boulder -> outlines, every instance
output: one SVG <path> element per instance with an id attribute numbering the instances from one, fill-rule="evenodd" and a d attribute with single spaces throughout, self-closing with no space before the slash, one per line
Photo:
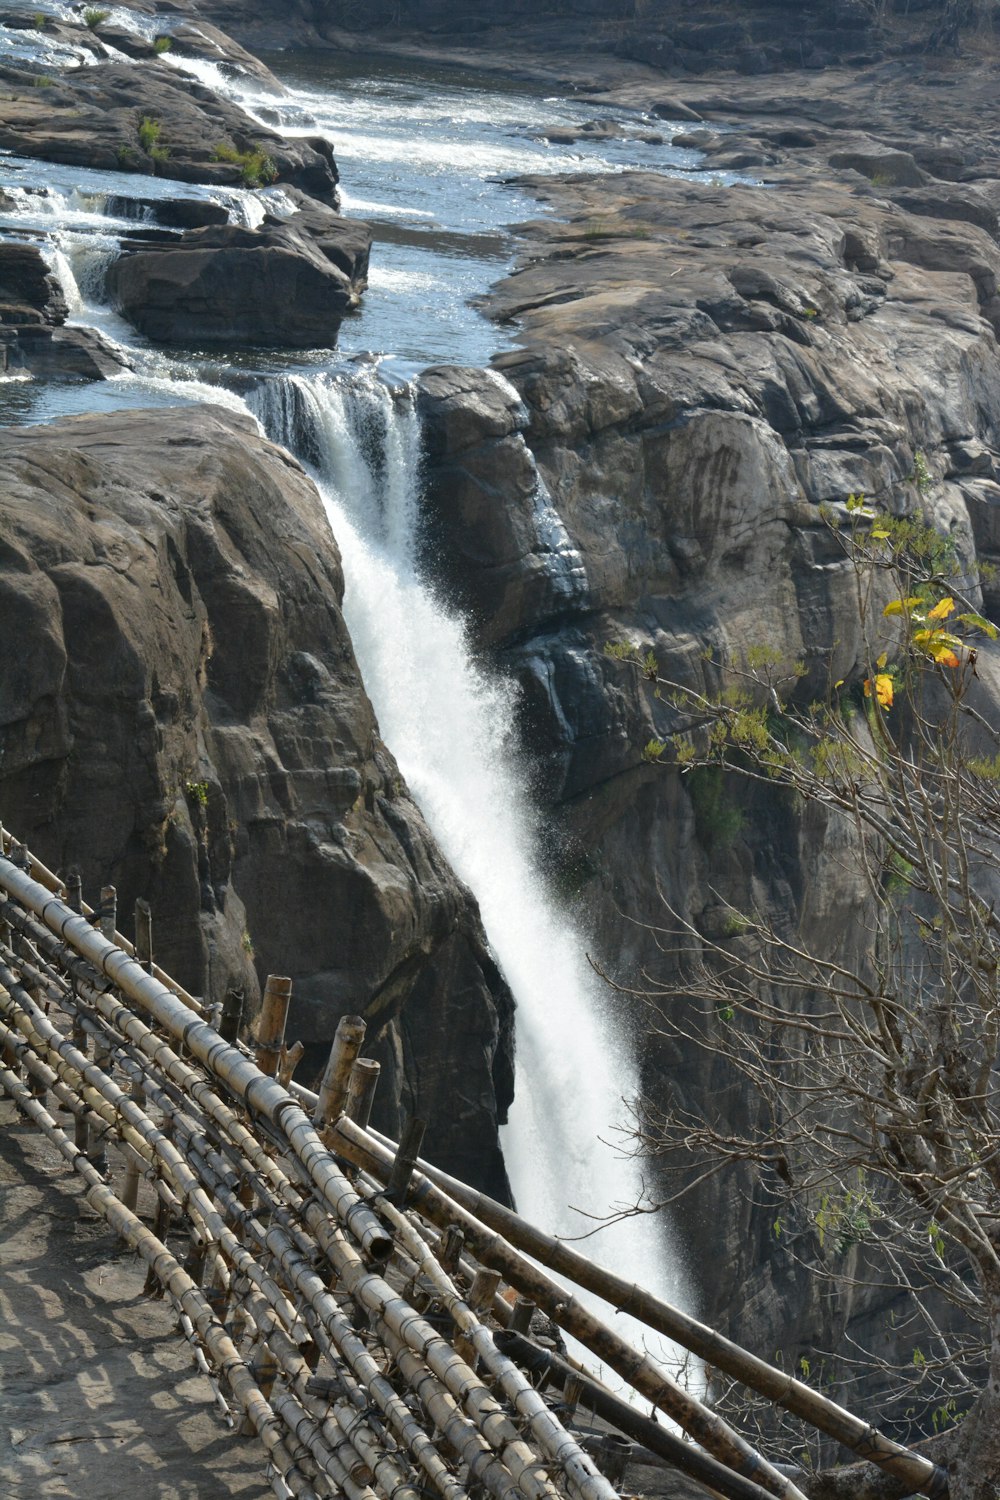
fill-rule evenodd
<path id="1" fill-rule="evenodd" d="M 4 373 L 27 372 L 34 378 L 50 380 L 100 380 L 109 378 L 129 366 L 126 357 L 97 330 L 81 327 L 57 327 L 4 323 L 0 328 L 0 368 Z"/>
<path id="2" fill-rule="evenodd" d="M 495 1129 L 510 1092 L 510 999 L 487 951 L 475 902 L 447 867 L 384 744 L 363 688 L 340 609 L 343 584 L 338 556 L 317 491 L 290 455 L 263 440 L 251 418 L 199 407 L 90 416 L 0 433 L 4 485 L 0 505 L 0 637 L 19 646 L 0 654 L 0 819 L 55 869 L 79 865 L 88 895 L 114 882 L 123 914 L 142 896 L 153 906 L 158 959 L 191 991 L 218 1000 L 232 983 L 254 996 L 267 972 L 290 974 L 296 986 L 288 1037 L 306 1041 L 305 1083 L 320 1071 L 340 1015 L 357 1012 L 369 1019 L 368 1052 L 384 1064 L 375 1121 L 394 1132 L 405 1108 L 430 1121 L 426 1150 L 440 1164 L 496 1194 L 507 1190 Z"/>
<path id="3" fill-rule="evenodd" d="M 310 348 L 334 346 L 342 317 L 357 304 L 363 273 L 359 262 L 348 260 L 359 272 L 355 280 L 289 221 L 250 229 L 229 225 L 184 232 L 173 245 L 134 249 L 130 246 L 110 268 L 108 294 L 139 330 L 155 341 L 192 346 L 204 344 Z"/>
<path id="4" fill-rule="evenodd" d="M 56 324 L 63 323 L 67 314 L 67 307 L 61 286 L 37 245 L 20 242 L 8 241 L 0 243 L 0 306 L 26 309 L 35 315 L 27 320 Z"/>

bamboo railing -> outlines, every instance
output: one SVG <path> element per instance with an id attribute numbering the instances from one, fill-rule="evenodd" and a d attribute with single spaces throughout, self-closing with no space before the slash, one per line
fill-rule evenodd
<path id="1" fill-rule="evenodd" d="M 397 1147 L 366 1128 L 378 1067 L 362 1056 L 363 1018 L 343 1018 L 317 1095 L 291 1082 L 301 1048 L 285 1044 L 292 983 L 271 975 L 253 1039 L 238 1036 L 240 997 L 229 994 L 217 1013 L 172 981 L 153 961 L 151 913 L 139 902 L 134 946 L 116 931 L 115 891 L 105 887 L 97 912 L 84 905 L 78 880 L 61 881 L 0 829 L 0 1087 L 82 1180 L 87 1201 L 147 1264 L 147 1291 L 167 1295 L 227 1423 L 262 1444 L 269 1483 L 275 1495 L 362 1500 L 614 1500 L 632 1439 L 727 1500 L 806 1500 L 802 1489 L 643 1349 L 632 1345 L 546 1266 L 783 1404 L 934 1500 L 948 1493 L 944 1472 L 665 1303 L 619 1280 L 502 1207 L 418 1161 L 420 1123 L 416 1121 Z M 529 1336 L 533 1310 L 542 1311 L 681 1429 L 683 1436 L 561 1359 L 551 1340 Z M 581 1400 L 598 1434 L 573 1430 Z M 73 1117 L 67 1131 L 54 1107 Z"/>

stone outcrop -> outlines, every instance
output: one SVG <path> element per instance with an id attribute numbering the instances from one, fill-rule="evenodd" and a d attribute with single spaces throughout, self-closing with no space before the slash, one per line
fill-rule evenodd
<path id="1" fill-rule="evenodd" d="M 316 490 L 288 455 L 259 438 L 252 420 L 219 409 L 197 408 L 78 418 L 47 427 L 0 431 L 5 480 L 0 509 L 0 636 L 18 647 L 0 654 L 0 817 L 56 868 L 79 863 L 88 893 L 113 882 L 124 915 L 140 895 L 153 903 L 157 957 L 190 990 L 218 999 L 233 982 L 253 995 L 266 972 L 289 973 L 297 986 L 291 1032 L 309 1044 L 307 1063 L 315 1074 L 341 1013 L 368 1016 L 371 1051 L 384 1063 L 378 1117 L 391 1130 L 410 1109 L 431 1121 L 427 1148 L 441 1163 L 498 1193 L 506 1190 L 494 1129 L 510 1092 L 510 1004 L 484 942 L 474 901 L 446 866 L 378 733 L 340 612 L 341 569 Z"/>
<path id="2" fill-rule="evenodd" d="M 185 231 L 176 239 L 145 246 L 139 240 L 126 243 L 123 255 L 111 265 L 107 292 L 137 328 L 155 341 L 191 345 L 323 347 L 334 346 L 342 317 L 355 306 L 366 281 L 371 234 L 362 223 L 342 220 L 319 204 L 284 221 L 270 219 L 257 230 L 228 224 Z"/>
<path id="3" fill-rule="evenodd" d="M 6 95 L 0 123 L 0 148 L 20 155 L 107 170 L 126 170 L 166 176 L 185 182 L 234 185 L 246 180 L 250 157 L 264 163 L 267 179 L 286 183 L 326 202 L 335 203 L 337 174 L 331 149 L 324 141 L 287 140 L 254 121 L 238 107 L 156 57 L 137 64 L 110 62 L 61 72 L 38 87 L 39 74 L 11 68 L 0 69 Z"/>

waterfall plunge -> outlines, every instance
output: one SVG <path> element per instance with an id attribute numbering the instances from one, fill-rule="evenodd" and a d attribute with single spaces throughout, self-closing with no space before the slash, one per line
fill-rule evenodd
<path id="1" fill-rule="evenodd" d="M 458 874 L 476 894 L 491 945 L 518 1004 L 516 1098 L 502 1142 L 519 1211 L 546 1230 L 571 1239 L 594 1229 L 597 1218 L 639 1199 L 642 1186 L 637 1166 L 608 1144 L 639 1079 L 627 1032 L 586 960 L 584 941 L 548 889 L 538 862 L 532 827 L 533 813 L 518 763 L 511 686 L 480 669 L 471 655 L 463 625 L 422 580 L 416 564 L 420 449 L 419 425 L 408 393 L 395 396 L 372 373 L 352 380 L 327 375 L 286 377 L 263 384 L 250 402 L 271 436 L 300 454 L 315 470 L 343 559 L 346 582 L 345 616 L 380 728 L 437 839 Z M 670 1255 L 662 1218 L 640 1217 L 605 1226 L 581 1248 L 617 1272 L 675 1301 L 683 1299 L 682 1277 Z"/>

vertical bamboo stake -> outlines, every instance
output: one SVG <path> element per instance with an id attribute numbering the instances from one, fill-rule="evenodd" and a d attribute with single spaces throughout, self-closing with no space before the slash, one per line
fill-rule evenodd
<path id="1" fill-rule="evenodd" d="M 135 904 L 135 957 L 147 972 L 152 973 L 153 961 L 152 921 L 151 908 L 149 902 L 139 898 Z"/>
<path id="2" fill-rule="evenodd" d="M 117 927 L 117 904 L 116 887 L 109 885 L 102 888 L 100 899 L 100 920 L 99 924 L 102 935 L 110 941 L 114 941 Z M 112 1049 L 106 1041 L 95 1039 L 94 1046 L 94 1060 L 96 1065 L 109 1074 L 112 1064 Z M 96 1169 L 104 1175 L 108 1173 L 108 1161 L 106 1148 L 102 1146 L 101 1150 L 91 1158 Z M 90 1145 L 93 1146 L 93 1134 Z"/>
<path id="3" fill-rule="evenodd" d="M 466 1299 L 468 1305 L 478 1318 L 482 1318 L 491 1308 L 501 1281 L 500 1273 L 485 1267 L 480 1267 L 476 1273 L 473 1282 Z M 453 1342 L 455 1351 L 469 1366 L 475 1372 L 478 1362 L 474 1344 L 466 1334 L 460 1332 Z"/>
<path id="4" fill-rule="evenodd" d="M 380 1073 L 380 1064 L 372 1059 L 358 1058 L 354 1064 L 349 1081 L 348 1093 L 344 1112 L 362 1128 L 367 1128 Z"/>
<path id="5" fill-rule="evenodd" d="M 221 1037 L 228 1043 L 233 1044 L 237 1041 L 243 1014 L 245 992 L 242 988 L 230 987 L 226 992 L 222 1006 L 222 1014 L 218 1029 Z"/>
<path id="6" fill-rule="evenodd" d="M 455 1224 L 451 1224 L 447 1227 L 442 1235 L 438 1248 L 438 1260 L 443 1269 L 452 1277 L 458 1269 L 465 1238 L 461 1227 Z"/>
<path id="7" fill-rule="evenodd" d="M 292 981 L 289 977 L 270 975 L 267 980 L 260 1013 L 256 1028 L 256 1060 L 258 1068 L 269 1077 L 275 1077 L 280 1060 L 284 1034 L 291 997 Z"/>
<path id="8" fill-rule="evenodd" d="M 426 1126 L 424 1121 L 411 1117 L 404 1128 L 387 1185 L 385 1196 L 398 1207 L 405 1207 L 406 1194 L 416 1166 L 422 1141 Z"/>
<path id="9" fill-rule="evenodd" d="M 115 940 L 117 925 L 117 895 L 116 888 L 112 885 L 107 885 L 101 889 L 100 910 L 100 931 L 110 942 Z"/>
<path id="10" fill-rule="evenodd" d="M 511 1330 L 524 1334 L 529 1332 L 532 1315 L 536 1309 L 535 1304 L 529 1299 L 519 1295 L 515 1301 L 509 1326 Z"/>
<path id="11" fill-rule="evenodd" d="M 304 1044 L 300 1039 L 290 1048 L 282 1048 L 277 1074 L 278 1080 L 285 1088 L 289 1087 L 295 1068 L 303 1056 L 305 1048 Z"/>
<path id="12" fill-rule="evenodd" d="M 339 1021 L 320 1088 L 313 1118 L 314 1124 L 319 1131 L 337 1118 L 342 1111 L 347 1097 L 351 1072 L 365 1037 L 366 1023 L 362 1017 L 355 1015 L 344 1015 Z"/>

